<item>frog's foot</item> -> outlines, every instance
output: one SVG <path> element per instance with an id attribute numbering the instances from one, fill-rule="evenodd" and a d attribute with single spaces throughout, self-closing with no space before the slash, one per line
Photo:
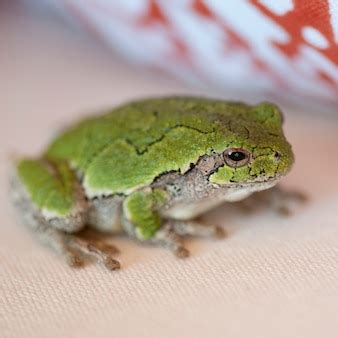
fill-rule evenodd
<path id="1" fill-rule="evenodd" d="M 194 221 L 182 221 L 175 220 L 171 221 L 168 221 L 161 229 L 157 231 L 155 235 L 151 240 L 152 243 L 159 245 L 168 249 L 176 256 L 179 258 L 183 258 L 188 257 L 190 253 L 185 247 L 183 243 L 183 237 L 188 236 L 209 237 L 220 238 L 224 238 L 226 235 L 224 229 L 218 226 L 208 226 L 198 223 Z"/>
<path id="2" fill-rule="evenodd" d="M 278 186 L 275 187 L 275 188 L 265 191 L 265 197 L 264 195 L 265 202 L 271 209 L 273 211 L 283 216 L 289 216 L 293 214 L 295 210 L 300 204 L 304 204 L 308 199 L 306 195 L 302 192 L 285 190 Z"/>
<path id="3" fill-rule="evenodd" d="M 167 223 L 160 229 L 156 233 L 149 241 L 153 244 L 163 247 L 169 250 L 176 256 L 180 258 L 184 258 L 189 256 L 189 251 L 184 247 L 183 240 L 182 236 L 176 233 L 171 223 Z"/>
<path id="4" fill-rule="evenodd" d="M 120 263 L 112 257 L 112 254 L 118 252 L 118 251 L 113 245 L 102 242 L 98 242 L 96 241 L 92 242 L 74 235 L 68 235 L 69 237 L 67 241 L 68 249 L 75 250 L 81 254 L 81 256 L 88 256 L 94 258 L 98 263 L 103 265 L 106 268 L 111 271 L 120 269 Z"/>
<path id="5" fill-rule="evenodd" d="M 273 210 L 274 210 L 279 214 L 283 216 L 287 216 L 291 215 L 295 212 L 295 208 L 301 203 L 305 203 L 308 199 L 306 195 L 300 192 L 294 191 L 284 191 L 284 194 L 280 195 L 280 197 L 278 201 L 275 205 Z"/>
<path id="6" fill-rule="evenodd" d="M 116 253 L 116 248 L 110 245 L 97 243 L 80 238 L 77 234 L 69 234 L 54 228 L 48 226 L 42 225 L 36 230 L 36 232 L 39 238 L 61 256 L 63 257 L 67 264 L 73 267 L 82 267 L 85 263 L 85 258 L 90 257 L 95 258 L 99 263 L 103 265 L 109 270 L 116 270 L 120 268 L 120 263 L 113 258 L 112 257 L 112 251 Z"/>
<path id="7" fill-rule="evenodd" d="M 79 233 L 76 234 L 77 238 L 78 237 L 82 240 L 92 244 L 101 250 L 112 255 L 116 254 L 120 252 L 118 248 L 114 245 L 109 242 L 109 236 L 107 240 L 107 234 L 88 228 L 85 228 L 84 230 Z"/>
<path id="8" fill-rule="evenodd" d="M 293 214 L 295 210 L 300 204 L 304 204 L 308 199 L 306 195 L 302 192 L 296 191 L 289 191 L 284 189 L 279 186 L 274 187 L 274 188 L 256 193 L 251 196 L 240 203 L 240 206 L 243 211 L 248 213 L 252 213 L 258 210 L 258 209 L 267 208 L 280 215 L 285 216 L 289 216 Z"/>

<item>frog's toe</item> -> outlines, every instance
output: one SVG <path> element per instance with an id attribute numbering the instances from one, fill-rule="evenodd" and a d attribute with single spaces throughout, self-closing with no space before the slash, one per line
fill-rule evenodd
<path id="1" fill-rule="evenodd" d="M 174 250 L 174 252 L 175 256 L 179 258 L 186 258 L 190 256 L 190 253 L 188 249 L 187 250 L 184 246 L 180 246 L 178 247 Z"/>
<path id="2" fill-rule="evenodd" d="M 90 243 L 102 251 L 103 251 L 111 255 L 113 255 L 119 253 L 120 251 L 115 245 L 110 242 L 110 238 L 106 236 L 108 235 L 92 229 L 88 228 L 87 228 L 80 232 L 82 233 L 77 234 L 77 237 L 89 243 Z"/>
<path id="3" fill-rule="evenodd" d="M 180 258 L 184 258 L 189 256 L 189 251 L 184 246 L 182 237 L 174 228 L 172 222 L 169 222 L 163 226 L 160 230 L 158 230 L 154 237 L 150 241 L 151 243 L 165 248 L 172 252 L 176 257 Z"/>
<path id="4" fill-rule="evenodd" d="M 215 238 L 219 239 L 223 239 L 223 238 L 227 237 L 227 233 L 225 229 L 224 228 L 219 226 L 215 226 L 215 230 L 214 228 L 215 234 Z"/>
<path id="5" fill-rule="evenodd" d="M 118 254 L 120 251 L 116 246 L 110 243 L 108 243 L 104 241 L 95 241 L 94 243 L 96 247 L 100 249 L 100 250 L 105 252 L 111 255 Z"/>
<path id="6" fill-rule="evenodd" d="M 66 252 L 64 256 L 66 262 L 70 267 L 79 268 L 84 266 L 84 260 L 80 253 L 78 252 L 70 251 L 70 250 Z"/>
<path id="7" fill-rule="evenodd" d="M 121 266 L 120 262 L 116 260 L 109 256 L 105 259 L 104 264 L 104 266 L 109 270 L 111 271 L 118 270 L 122 267 Z"/>

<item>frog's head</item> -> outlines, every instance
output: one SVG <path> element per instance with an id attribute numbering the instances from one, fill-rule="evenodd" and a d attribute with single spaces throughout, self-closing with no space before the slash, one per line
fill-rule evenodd
<path id="1" fill-rule="evenodd" d="M 209 181 L 215 184 L 221 185 L 255 183 L 262 182 L 273 185 L 278 179 L 288 173 L 293 163 L 294 159 L 291 147 L 284 135 L 282 129 L 283 117 L 278 107 L 270 103 L 262 103 L 253 107 L 245 106 L 235 114 L 229 118 L 225 118 L 225 122 L 227 126 L 226 144 L 221 153 L 221 165 L 209 177 Z"/>

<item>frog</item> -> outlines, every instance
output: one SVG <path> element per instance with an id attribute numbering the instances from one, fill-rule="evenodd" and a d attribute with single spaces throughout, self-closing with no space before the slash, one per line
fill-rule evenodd
<path id="1" fill-rule="evenodd" d="M 186 236 L 222 238 L 227 234 L 222 226 L 203 224 L 197 220 L 201 215 L 222 204 L 244 200 L 257 192 L 274 188 L 290 170 L 294 161 L 293 151 L 283 132 L 283 114 L 278 106 L 269 102 L 263 102 L 253 105 L 241 102 L 194 96 L 169 96 L 139 99 L 81 119 L 62 131 L 38 157 L 18 157 L 14 162 L 10 184 L 13 203 L 22 222 L 32 229 L 39 239 L 62 257 L 72 267 L 82 266 L 86 259 L 92 258 L 109 270 L 119 270 L 122 264 L 115 257 L 116 246 L 107 243 L 85 239 L 80 235 L 86 229 L 92 229 L 106 235 L 123 234 L 140 243 L 164 247 L 180 258 L 189 257 L 189 252 L 184 243 Z"/>

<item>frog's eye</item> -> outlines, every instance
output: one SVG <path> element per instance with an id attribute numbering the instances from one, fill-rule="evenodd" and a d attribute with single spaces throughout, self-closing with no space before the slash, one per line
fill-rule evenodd
<path id="1" fill-rule="evenodd" d="M 240 167 L 246 165 L 251 159 L 251 155 L 247 150 L 239 148 L 232 148 L 228 149 L 223 153 L 224 159 L 227 165 L 231 167 Z"/>

